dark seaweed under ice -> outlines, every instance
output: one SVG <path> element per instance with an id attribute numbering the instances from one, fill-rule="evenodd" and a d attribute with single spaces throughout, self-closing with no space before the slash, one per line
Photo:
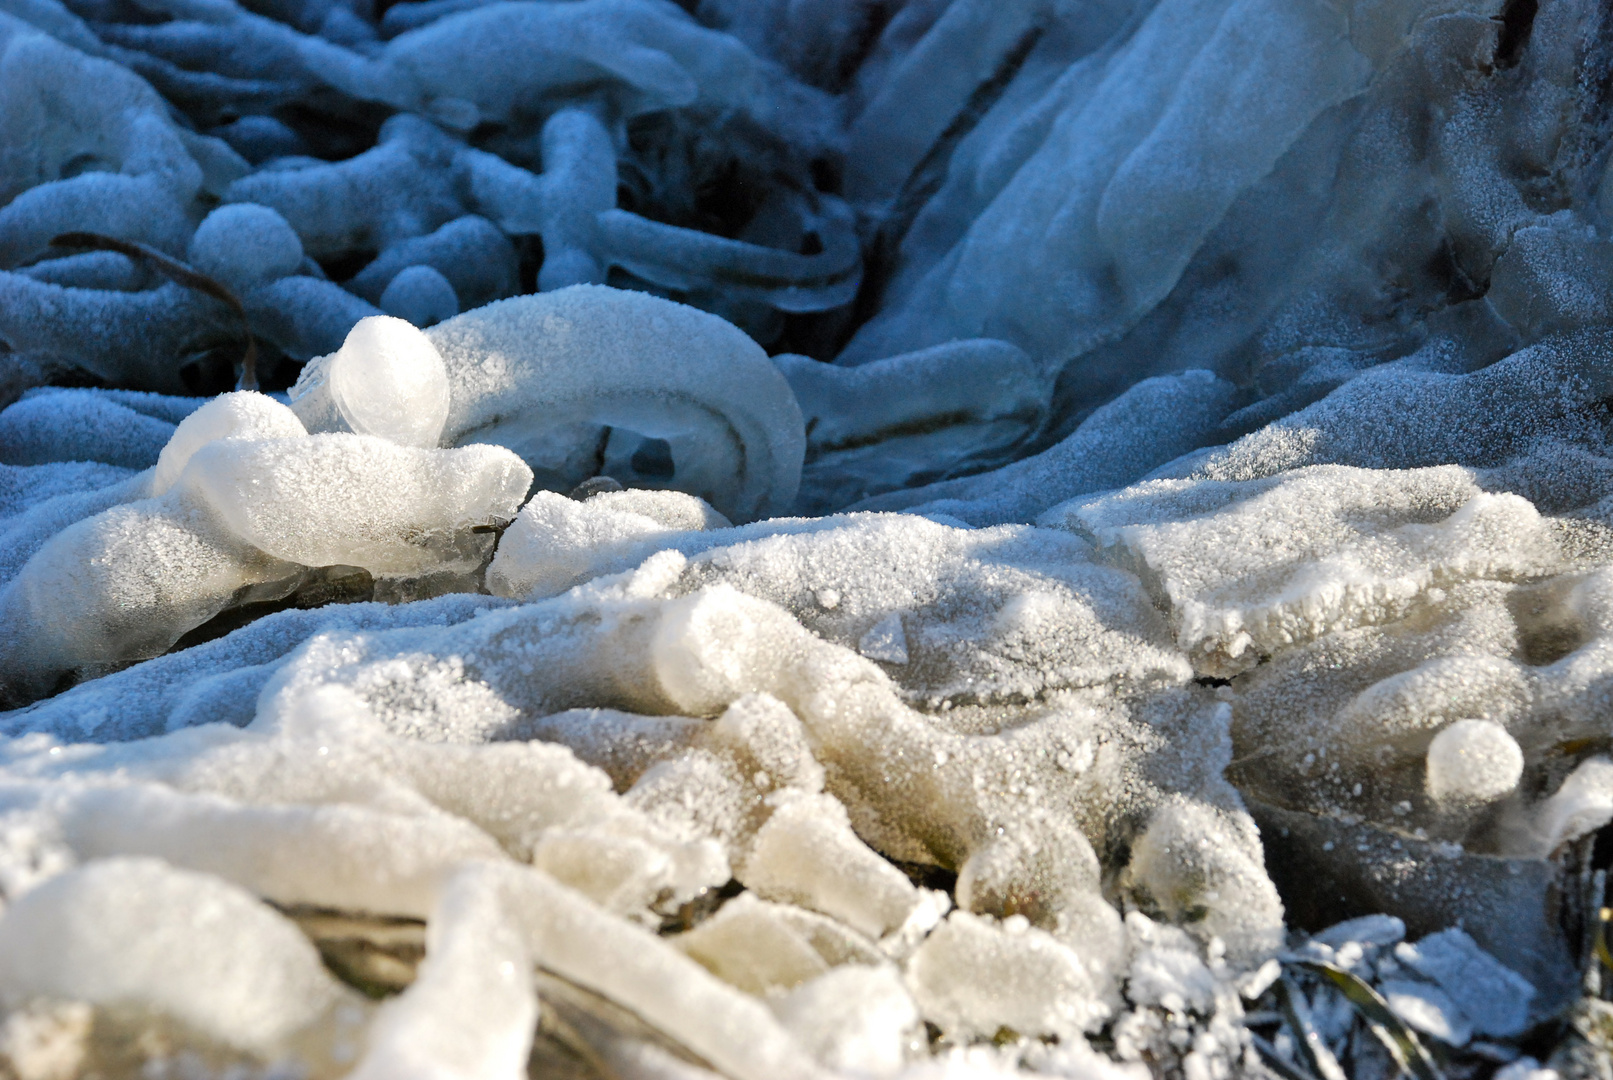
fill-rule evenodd
<path id="1" fill-rule="evenodd" d="M 1600 0 L 234 0 L 0 0 L 0 706 L 0 1047 L 0 1077 L 588 1078 L 626 1080 L 1006 1077 L 1561 1080 L 1613 1076 L 1605 891 L 1613 768 L 1613 17 Z"/>

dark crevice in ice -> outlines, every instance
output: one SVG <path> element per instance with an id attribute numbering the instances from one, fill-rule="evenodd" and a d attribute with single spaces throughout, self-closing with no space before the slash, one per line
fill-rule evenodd
<path id="1" fill-rule="evenodd" d="M 1517 65 L 1529 43 L 1539 6 L 1539 0 L 1508 0 L 1499 17 L 1502 25 L 1495 54 L 1495 65 L 1500 68 L 1511 68 Z"/>

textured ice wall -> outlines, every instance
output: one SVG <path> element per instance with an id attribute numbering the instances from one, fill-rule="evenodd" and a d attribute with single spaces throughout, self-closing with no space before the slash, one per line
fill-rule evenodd
<path id="1" fill-rule="evenodd" d="M 173 1073 L 494 1077 L 567 1070 L 605 1077 L 1053 1073 L 1062 1076 L 1472 1075 L 1528 1048 L 1561 1074 L 1598 1068 L 1595 835 L 1613 819 L 1610 390 L 1609 14 L 1590 0 L 1084 0 L 515 0 L 291 0 L 10 0 L 0 22 L 0 696 L 0 863 L 0 1066 L 23 1077 Z M 1583 988 L 1570 1036 L 1553 1048 L 1548 1025 Z M 252 354 L 264 393 L 226 393 Z"/>

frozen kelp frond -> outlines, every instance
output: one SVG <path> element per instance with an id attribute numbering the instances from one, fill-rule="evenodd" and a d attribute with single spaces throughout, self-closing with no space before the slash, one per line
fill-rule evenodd
<path id="1" fill-rule="evenodd" d="M 1003 1077 L 1573 1080 L 1613 1074 L 1603 880 L 1613 809 L 1613 180 L 1613 11 L 1586 0 L 0 0 L 0 449 L 0 765 L 0 1076 L 594 1077 L 601 1080 Z M 267 393 L 225 393 L 250 348 Z"/>
<path id="2" fill-rule="evenodd" d="M 838 137 L 834 104 L 727 35 L 703 27 L 670 4 L 643 0 L 494 4 L 429 20 L 383 45 L 366 12 L 338 3 L 310 12 L 215 5 L 149 8 L 42 0 L 6 13 L 8 177 L 0 188 L 0 265 L 28 272 L 59 233 L 92 231 L 182 255 L 203 216 L 220 200 L 267 205 L 288 220 L 305 252 L 337 270 L 267 256 L 247 217 L 215 220 L 209 250 L 258 264 L 249 287 L 193 251 L 198 267 L 244 294 L 254 333 L 295 363 L 332 350 L 401 272 L 430 266 L 452 287 L 410 272 L 389 306 L 426 324 L 518 290 L 517 252 L 537 254 L 527 237 L 542 237 L 545 289 L 622 274 L 724 309 L 739 305 L 755 325 L 778 323 L 778 314 L 845 306 L 856 292 L 860 254 L 850 210 L 814 185 L 809 164 L 832 154 Z M 28 280 L 0 282 L 13 294 L 0 337 L 46 372 L 82 367 L 116 384 L 174 392 L 185 387 L 178 374 L 230 333 L 210 309 L 187 310 L 124 274 L 73 274 L 63 267 L 43 283 L 119 293 L 118 297 L 37 292 Z M 774 147 L 789 174 L 756 173 L 778 192 L 753 201 L 749 233 L 714 236 L 617 207 L 616 161 L 628 153 L 623 122 L 667 110 L 743 115 L 751 142 L 704 147 L 712 171 L 733 167 L 752 142 Z M 65 322 L 103 329 L 83 342 L 60 335 L 55 311 L 66 303 Z M 153 343 L 119 323 L 172 324 Z M 462 223 L 478 213 L 496 235 L 466 234 Z M 317 281 L 326 276 L 352 280 L 351 294 Z M 150 361 L 115 359 L 131 349 Z"/>

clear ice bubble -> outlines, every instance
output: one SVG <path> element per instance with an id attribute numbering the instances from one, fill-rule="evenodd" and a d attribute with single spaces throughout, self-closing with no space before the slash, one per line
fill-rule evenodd
<path id="1" fill-rule="evenodd" d="M 291 393 L 292 408 L 312 433 L 348 431 L 383 438 L 400 445 L 431 448 L 438 445 L 448 413 L 449 397 L 447 373 L 439 351 L 413 324 L 392 316 L 374 316 L 359 320 L 336 353 L 310 361 Z"/>

